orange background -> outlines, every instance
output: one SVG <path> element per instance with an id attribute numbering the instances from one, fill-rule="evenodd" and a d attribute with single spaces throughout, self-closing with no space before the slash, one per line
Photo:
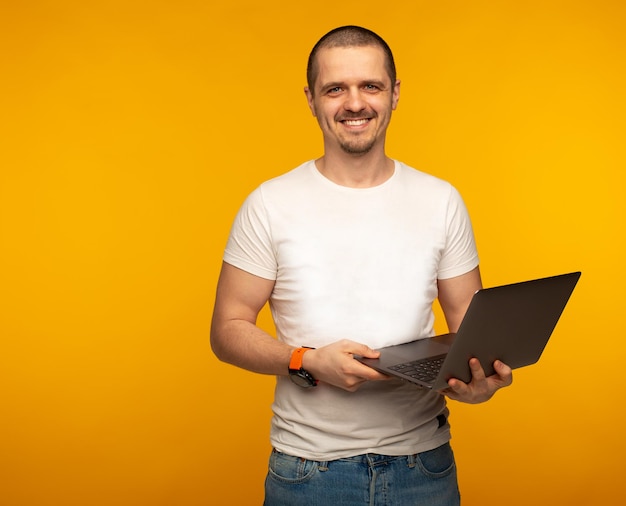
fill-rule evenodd
<path id="1" fill-rule="evenodd" d="M 402 85 L 401 101 L 389 132 L 388 154 L 454 183 L 463 194 L 474 222 L 486 286 L 581 269 L 584 275 L 539 364 L 516 372 L 514 385 L 482 406 L 451 405 L 454 440 L 464 505 L 614 505 L 626 502 L 622 476 L 626 448 L 622 358 L 626 351 L 623 329 L 625 178 L 626 13 L 623 1 L 408 1 L 385 4 L 371 0 L 305 4 L 283 1 L 14 1 L 0 3 L 0 501 L 1 506 L 169 506 L 261 504 L 266 463 L 273 380 L 218 363 L 209 350 L 208 335 L 216 280 L 230 223 L 243 198 L 259 183 L 320 154 L 321 137 L 304 99 L 306 56 L 318 37 L 338 24 L 363 24 L 381 33 L 394 49 Z M 266 312 L 261 325 L 272 329 Z M 601 372 L 586 372 L 589 362 Z"/>

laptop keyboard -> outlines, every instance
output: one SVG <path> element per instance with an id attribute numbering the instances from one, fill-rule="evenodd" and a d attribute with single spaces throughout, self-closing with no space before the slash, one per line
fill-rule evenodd
<path id="1" fill-rule="evenodd" d="M 418 380 L 427 383 L 433 383 L 437 376 L 446 356 L 445 354 L 428 358 L 404 363 L 389 367 L 390 369 Z"/>

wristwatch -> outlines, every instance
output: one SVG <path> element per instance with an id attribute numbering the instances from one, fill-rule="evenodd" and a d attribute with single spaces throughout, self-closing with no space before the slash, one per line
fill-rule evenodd
<path id="1" fill-rule="evenodd" d="M 288 369 L 291 380 L 297 385 L 305 388 L 314 387 L 318 384 L 318 381 L 307 371 L 302 367 L 302 360 L 304 353 L 313 348 L 309 347 L 299 347 L 293 351 L 291 357 Z"/>

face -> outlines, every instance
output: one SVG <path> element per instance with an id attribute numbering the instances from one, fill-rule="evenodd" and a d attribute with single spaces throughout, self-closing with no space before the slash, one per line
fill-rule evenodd
<path id="1" fill-rule="evenodd" d="M 305 89 L 309 105 L 322 130 L 326 153 L 330 150 L 339 149 L 345 153 L 360 155 L 368 153 L 377 146 L 383 150 L 386 131 L 393 111 L 398 104 L 400 81 L 392 82 L 385 68 L 385 55 L 382 49 L 374 46 L 364 47 L 342 47 L 321 49 L 317 55 L 318 72 L 314 90 Z"/>

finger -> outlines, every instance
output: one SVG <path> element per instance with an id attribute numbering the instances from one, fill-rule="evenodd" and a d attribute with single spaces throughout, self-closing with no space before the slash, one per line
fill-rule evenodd
<path id="1" fill-rule="evenodd" d="M 350 382 L 346 382 L 345 384 L 341 384 L 335 385 L 349 392 L 355 392 L 367 381 L 363 380 L 355 380 Z"/>
<path id="2" fill-rule="evenodd" d="M 500 378 L 502 382 L 505 386 L 511 385 L 512 381 L 512 370 L 510 367 L 499 360 L 494 361 L 494 368 L 497 374 Z"/>
<path id="3" fill-rule="evenodd" d="M 448 382 L 448 388 L 444 390 L 448 396 L 452 396 L 449 394 L 455 394 L 461 396 L 469 391 L 469 385 L 460 380 L 455 378 L 451 378 Z"/>
<path id="4" fill-rule="evenodd" d="M 447 397 L 452 400 L 459 401 L 463 399 L 463 394 L 457 391 L 458 389 L 458 385 L 456 386 L 451 386 L 438 392 L 439 394 Z M 458 384 L 463 384 L 457 380 L 456 380 L 451 380 Z"/>
<path id="5" fill-rule="evenodd" d="M 353 374 L 352 379 L 348 380 L 347 386 L 342 387 L 349 391 L 353 392 L 357 390 L 364 384 L 370 381 L 383 381 L 387 380 L 394 379 L 390 377 L 366 366 L 362 366 L 368 371 L 364 374 Z"/>
<path id="6" fill-rule="evenodd" d="M 354 375 L 364 379 L 365 380 L 375 381 L 380 380 L 385 380 L 392 379 L 392 377 L 385 374 L 370 367 L 355 360 L 358 369 L 354 370 Z"/>
<path id="7" fill-rule="evenodd" d="M 470 369 L 474 380 L 481 381 L 487 378 L 486 377 L 484 370 L 481 365 L 479 360 L 477 358 L 473 358 L 469 362 Z"/>
<path id="8" fill-rule="evenodd" d="M 372 377 L 366 378 L 370 381 L 385 381 L 392 380 L 395 378 L 394 377 L 378 372 L 377 373 L 377 374 Z"/>

